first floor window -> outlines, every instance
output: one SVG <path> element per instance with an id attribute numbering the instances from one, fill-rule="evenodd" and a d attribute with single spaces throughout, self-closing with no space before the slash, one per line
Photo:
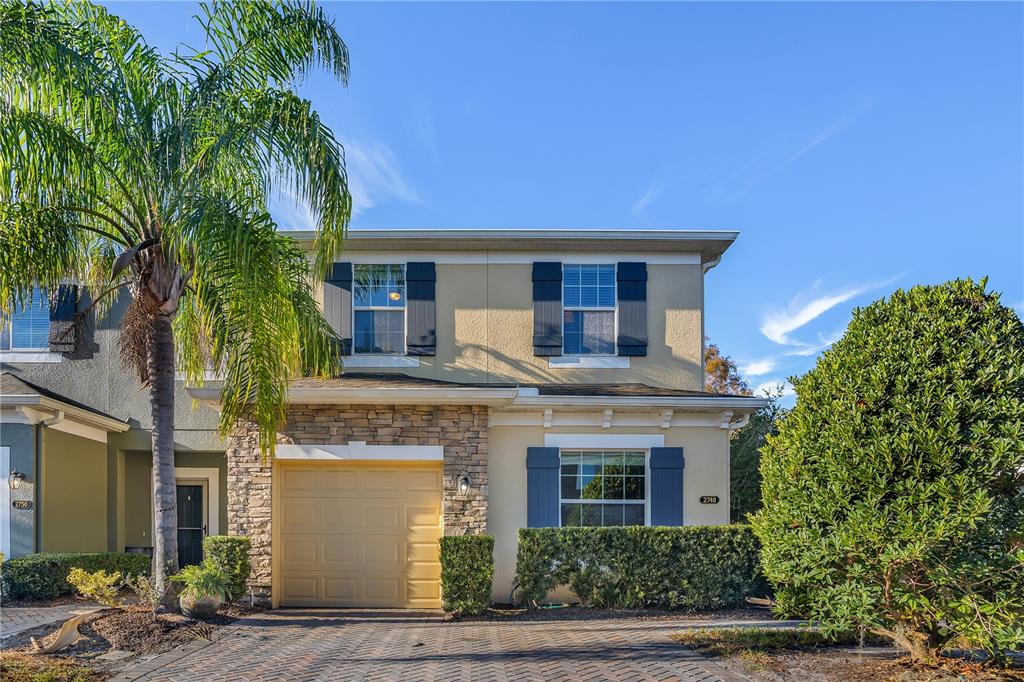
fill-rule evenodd
<path id="1" fill-rule="evenodd" d="M 561 526 L 624 526 L 645 524 L 646 496 L 646 451 L 627 451 L 563 450 L 560 454 Z"/>
<path id="2" fill-rule="evenodd" d="M 616 281 L 615 264 L 590 264 L 584 265 L 564 264 L 563 269 L 563 352 L 568 355 L 613 355 L 615 351 Z"/>
<path id="3" fill-rule="evenodd" d="M 49 299 L 45 292 L 38 288 L 34 288 L 30 299 L 26 299 L 21 306 L 14 310 L 9 317 L 4 316 L 0 325 L 0 351 L 36 351 L 49 350 L 49 324 L 50 320 Z"/>
<path id="4" fill-rule="evenodd" d="M 404 265 L 383 265 L 359 264 L 355 266 L 353 293 L 354 325 L 353 345 L 355 353 L 392 354 L 405 354 L 405 304 L 406 298 Z"/>

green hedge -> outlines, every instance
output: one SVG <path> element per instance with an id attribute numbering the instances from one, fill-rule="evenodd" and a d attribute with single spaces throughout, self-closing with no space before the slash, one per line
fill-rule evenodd
<path id="1" fill-rule="evenodd" d="M 149 574 L 151 561 L 146 554 L 106 553 L 40 553 L 7 560 L 3 563 L 3 574 L 4 592 L 11 599 L 41 600 L 52 599 L 72 593 L 74 588 L 65 580 L 71 569 L 76 567 L 91 572 L 102 570 L 109 572 L 120 572 L 123 576 Z"/>
<path id="2" fill-rule="evenodd" d="M 203 542 L 204 556 L 209 559 L 230 577 L 228 589 L 228 601 L 234 601 L 245 594 L 247 581 L 251 572 L 250 552 L 251 546 L 250 538 L 245 536 L 230 536 L 219 535 L 206 537 Z"/>
<path id="3" fill-rule="evenodd" d="M 721 526 L 574 528 L 543 528 L 519 529 L 515 584 L 517 600 L 532 606 L 542 601 L 551 590 L 559 586 L 568 586 L 583 603 L 601 607 L 629 608 L 652 607 L 671 609 L 703 610 L 739 605 L 762 581 L 758 564 L 759 546 L 749 527 L 744 525 Z"/>
<path id="4" fill-rule="evenodd" d="M 464 536 L 444 536 L 440 541 L 441 584 L 442 604 L 445 611 L 468 615 L 480 613 L 490 605 L 494 567 L 493 553 L 494 541 L 493 537 L 485 535 L 468 535 Z"/>

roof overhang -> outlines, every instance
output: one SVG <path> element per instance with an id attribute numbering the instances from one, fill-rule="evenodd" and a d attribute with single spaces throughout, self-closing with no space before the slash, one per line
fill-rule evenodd
<path id="1" fill-rule="evenodd" d="M 42 424 L 55 429 L 106 443 L 106 434 L 111 432 L 120 433 L 130 430 L 130 425 L 126 422 L 104 415 L 46 396 L 35 394 L 0 394 L 0 421 L 31 424 Z"/>
<path id="2" fill-rule="evenodd" d="M 290 387 L 285 400 L 291 404 L 401 404 L 424 405 L 484 405 L 509 409 L 579 408 L 584 409 L 607 408 L 630 411 L 647 411 L 655 409 L 672 409 L 682 411 L 731 411 L 737 415 L 752 413 L 768 404 L 767 399 L 732 396 L 632 396 L 540 395 L 538 388 L 501 386 L 491 387 L 346 387 L 331 386 L 327 387 Z M 198 400 L 218 407 L 221 393 L 220 382 L 187 388 L 191 396 Z"/>
<path id="3" fill-rule="evenodd" d="M 736 230 L 636 230 L 614 229 L 388 229 L 384 230 L 349 230 L 342 249 L 347 252 L 395 250 L 429 252 L 560 252 L 630 253 L 645 252 L 672 253 L 700 253 L 704 262 L 716 261 L 740 234 Z M 311 247 L 316 236 L 316 231 L 297 230 L 282 232 Z"/>

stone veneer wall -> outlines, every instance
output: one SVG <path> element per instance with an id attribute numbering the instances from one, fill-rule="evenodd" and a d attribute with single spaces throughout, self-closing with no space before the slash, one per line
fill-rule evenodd
<path id="1" fill-rule="evenodd" d="M 487 477 L 487 457 L 488 415 L 486 406 L 291 405 L 287 412 L 287 424 L 279 435 L 278 442 L 288 444 L 346 444 L 350 441 L 363 441 L 371 445 L 441 445 L 444 449 L 443 478 L 443 505 L 444 531 L 446 535 L 476 534 L 486 532 L 488 484 Z M 271 585 L 271 508 L 271 465 L 261 459 L 254 424 L 244 424 L 233 436 L 227 450 L 227 497 L 228 531 L 230 535 L 248 535 L 251 539 L 253 573 L 249 582 L 257 597 L 264 601 L 269 600 Z M 468 494 L 460 496 L 457 486 L 461 474 L 468 474 L 472 482 Z"/>

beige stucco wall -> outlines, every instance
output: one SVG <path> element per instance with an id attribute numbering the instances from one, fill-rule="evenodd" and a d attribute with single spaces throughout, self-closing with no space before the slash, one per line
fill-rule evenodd
<path id="1" fill-rule="evenodd" d="M 487 532 L 495 537 L 495 571 L 492 596 L 496 602 L 509 602 L 515 568 L 517 533 L 527 522 L 527 481 L 526 456 L 528 446 L 544 446 L 544 436 L 551 433 L 644 434 L 665 434 L 665 446 L 684 447 L 684 524 L 689 525 L 716 525 L 729 523 L 729 453 L 728 432 L 718 427 L 672 427 L 664 430 L 652 427 L 616 427 L 610 431 L 591 427 L 492 426 L 490 430 L 488 467 L 489 495 Z M 699 498 L 706 495 L 717 495 L 720 499 L 716 505 L 700 505 Z"/>
<path id="2" fill-rule="evenodd" d="M 502 264 L 437 264 L 436 300 L 437 356 L 420 358 L 420 367 L 383 370 L 452 381 L 471 382 L 645 383 L 650 385 L 696 390 L 702 387 L 702 358 L 703 273 L 700 265 L 648 265 L 648 353 L 646 357 L 632 357 L 629 369 L 548 369 L 548 358 L 534 357 L 532 344 L 533 324 L 532 267 L 530 263 Z M 538 255 L 538 260 L 558 258 Z M 573 262 L 568 255 L 563 262 Z"/>
<path id="3" fill-rule="evenodd" d="M 41 483 L 39 517 L 41 532 L 40 552 L 90 552 L 107 550 L 107 506 L 108 502 L 107 449 L 104 443 L 52 429 L 45 429 L 39 479 Z"/>

